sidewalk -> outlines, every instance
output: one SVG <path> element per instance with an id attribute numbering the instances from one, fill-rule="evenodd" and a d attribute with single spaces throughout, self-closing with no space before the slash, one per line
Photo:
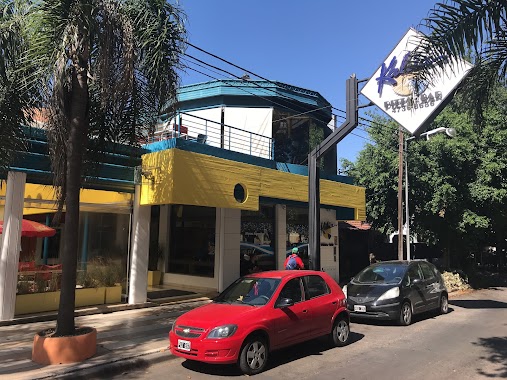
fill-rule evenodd
<path id="1" fill-rule="evenodd" d="M 39 317 L 40 322 L 15 324 L 0 327 L 0 378 L 17 380 L 32 379 L 40 379 L 64 377 L 74 378 L 81 377 L 86 373 L 97 373 L 101 371 L 112 371 L 116 365 L 118 370 L 124 371 L 129 368 L 144 366 L 149 362 L 170 359 L 171 355 L 167 349 L 168 343 L 168 333 L 174 320 L 180 315 L 186 311 L 209 302 L 209 298 L 202 297 L 196 299 L 176 301 L 159 306 L 147 305 L 152 307 L 111 312 L 109 308 L 105 310 L 107 314 L 100 314 L 84 315 L 76 317 L 76 326 L 94 326 L 98 331 L 97 342 L 97 354 L 93 357 L 82 363 L 63 365 L 45 366 L 37 364 L 31 361 L 31 353 L 33 338 L 37 332 L 55 325 L 55 321 L 43 316 Z M 38 317 L 31 317 L 33 322 Z"/>

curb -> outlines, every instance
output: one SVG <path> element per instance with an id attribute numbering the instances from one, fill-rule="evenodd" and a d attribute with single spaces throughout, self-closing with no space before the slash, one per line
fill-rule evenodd
<path id="1" fill-rule="evenodd" d="M 39 377 L 32 377 L 32 380 L 63 379 L 68 379 L 85 380 L 93 378 L 109 378 L 120 373 L 126 372 L 138 369 L 143 369 L 147 368 L 151 365 L 167 360 L 172 360 L 176 359 L 167 348 L 163 348 L 121 358 L 114 359 L 108 362 L 92 364 L 88 367 L 78 368 L 67 370 L 56 371 Z"/>
<path id="2" fill-rule="evenodd" d="M 106 314 L 118 311 L 132 310 L 136 309 L 156 307 L 161 305 L 151 302 L 147 302 L 145 303 L 131 305 L 127 304 L 107 305 L 103 305 L 91 308 L 77 309 L 74 314 L 75 317 L 98 314 Z M 51 321 L 57 319 L 58 311 L 48 313 L 23 316 L 5 321 L 0 321 L 0 327 L 31 323 Z"/>
<path id="3" fill-rule="evenodd" d="M 77 317 L 100 314 L 108 314 L 120 311 L 143 309 L 152 308 L 156 308 L 165 306 L 210 300 L 210 298 L 205 296 L 200 295 L 196 298 L 176 299 L 171 300 L 167 299 L 160 302 L 149 302 L 137 304 L 127 304 L 107 305 L 103 305 L 95 307 L 75 310 L 74 316 Z M 50 313 L 24 316 L 5 321 L 0 321 L 0 327 L 32 323 L 52 321 L 57 319 L 58 312 L 55 311 Z"/>

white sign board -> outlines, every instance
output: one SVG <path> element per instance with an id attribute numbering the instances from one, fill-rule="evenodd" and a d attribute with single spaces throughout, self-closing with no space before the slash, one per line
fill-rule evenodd
<path id="1" fill-rule="evenodd" d="M 406 64 L 412 51 L 418 46 L 422 34 L 413 29 L 410 29 L 376 72 L 368 81 L 360 92 L 410 132 L 415 135 L 424 127 L 426 122 L 432 119 L 432 115 L 439 110 L 445 100 L 454 90 L 472 67 L 470 63 L 463 61 L 457 61 L 449 62 L 442 70 L 437 77 L 433 79 L 431 84 L 415 84 L 414 73 L 406 71 Z"/>

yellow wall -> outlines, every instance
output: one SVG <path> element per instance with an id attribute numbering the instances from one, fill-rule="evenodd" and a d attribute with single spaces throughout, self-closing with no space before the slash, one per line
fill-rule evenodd
<path id="1" fill-rule="evenodd" d="M 168 204 L 184 204 L 213 207 L 236 208 L 248 210 L 259 210 L 259 196 L 295 201 L 308 202 L 308 177 L 201 154 L 177 149 L 171 149 L 143 155 L 143 171 L 152 173 L 142 179 L 141 200 L 141 205 Z M 365 220 L 365 189 L 360 187 L 321 179 L 321 205 L 346 207 L 355 209 L 356 220 Z M 237 202 L 234 197 L 234 188 L 237 183 L 244 185 L 247 190 L 247 200 L 243 203 Z"/>
<path id="2" fill-rule="evenodd" d="M 26 215 L 45 213 L 56 210 L 54 187 L 27 183 L 25 187 L 25 207 L 22 214 Z M 92 207 L 92 205 L 106 205 L 113 207 L 116 205 L 124 207 L 130 203 L 132 199 L 132 195 L 127 193 L 122 193 L 110 191 L 82 189 L 80 197 L 81 208 Z M 6 185 L 4 182 L 0 188 L 0 197 L 4 197 L 6 192 Z M 5 203 L 4 199 L 0 199 L 0 206 L 3 206 Z M 34 200 L 32 203 L 30 200 Z"/>

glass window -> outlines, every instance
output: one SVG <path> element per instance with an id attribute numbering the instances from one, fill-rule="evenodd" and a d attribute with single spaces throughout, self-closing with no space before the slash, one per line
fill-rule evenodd
<path id="1" fill-rule="evenodd" d="M 406 267 L 402 265 L 396 264 L 381 264 L 383 263 L 369 266 L 362 271 L 354 278 L 354 282 L 361 283 L 380 283 L 393 284 L 400 283 L 406 271 Z"/>
<path id="2" fill-rule="evenodd" d="M 325 281 L 322 277 L 315 275 L 310 276 L 305 276 L 304 280 L 305 288 L 305 294 L 307 299 L 315 298 L 330 293 L 330 291 Z"/>
<path id="3" fill-rule="evenodd" d="M 416 264 L 410 266 L 407 272 L 407 275 L 404 282 L 404 285 L 410 285 L 413 281 L 415 279 L 423 279 L 423 276 L 421 271 L 418 265 Z"/>
<path id="4" fill-rule="evenodd" d="M 309 268 L 308 241 L 308 208 L 303 208 L 287 206 L 286 210 L 287 230 L 286 252 L 286 256 L 291 253 L 292 248 L 297 247 L 298 249 L 298 255 L 302 260 L 306 268 Z"/>
<path id="5" fill-rule="evenodd" d="M 425 279 L 431 279 L 435 277 L 434 273 L 431 268 L 427 263 L 421 262 L 419 264 L 421 268 Z"/>
<path id="6" fill-rule="evenodd" d="M 302 299 L 301 285 L 300 280 L 298 277 L 287 282 L 281 291 L 279 297 L 277 301 L 278 301 L 283 298 L 288 298 L 292 299 L 294 303 L 301 302 L 303 298 Z"/>
<path id="7" fill-rule="evenodd" d="M 242 210 L 241 215 L 241 232 L 240 255 L 240 273 L 242 276 L 249 273 L 276 269 L 276 263 L 274 251 L 275 243 L 274 232 L 275 214 L 273 205 L 260 205 L 259 211 L 254 211 Z"/>
<path id="8" fill-rule="evenodd" d="M 207 277 L 214 277 L 215 232 L 216 214 L 215 208 L 181 205 L 173 205 L 171 208 L 171 228 L 170 247 L 168 263 L 168 272 Z"/>
<path id="9" fill-rule="evenodd" d="M 237 280 L 217 297 L 214 300 L 214 302 L 222 303 L 239 303 L 253 305 L 265 305 L 271 298 L 274 292 L 280 283 L 280 279 L 243 277 Z"/>

